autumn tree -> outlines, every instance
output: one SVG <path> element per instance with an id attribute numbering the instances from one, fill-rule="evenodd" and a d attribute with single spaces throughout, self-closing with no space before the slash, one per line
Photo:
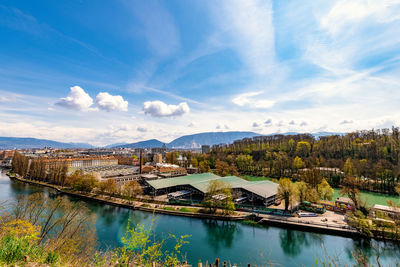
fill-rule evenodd
<path id="1" fill-rule="evenodd" d="M 130 198 L 134 198 L 138 195 L 142 194 L 143 192 L 142 188 L 138 182 L 136 181 L 130 181 L 126 183 L 125 184 L 123 187 L 123 194 L 128 197 Z"/>
<path id="2" fill-rule="evenodd" d="M 96 240 L 95 215 L 81 202 L 70 202 L 67 197 L 47 198 L 43 197 L 43 194 L 37 193 L 28 196 L 24 195 L 20 195 L 8 204 L 7 212 L 0 212 L 0 218 L 5 218 L 5 220 L 0 220 L 0 229 L 5 225 L 13 225 L 19 229 L 23 225 L 24 231 L 28 229 L 29 225 L 33 225 L 36 229 L 34 232 L 35 244 L 41 245 L 45 248 L 54 252 L 65 262 L 69 262 L 74 266 L 84 266 L 93 257 Z M 0 232 L 2 234 L 5 229 L 3 228 Z"/>
<path id="3" fill-rule="evenodd" d="M 217 180 L 211 180 L 207 187 L 205 196 L 204 200 L 205 204 L 209 209 L 209 213 L 215 213 L 218 207 L 224 209 L 228 213 L 232 212 L 235 208 L 232 197 L 231 188 L 230 184 L 223 181 Z"/>
<path id="4" fill-rule="evenodd" d="M 216 162 L 215 169 L 216 174 L 223 177 L 228 175 L 230 171 L 230 166 L 224 161 L 217 160 Z"/>
<path id="5" fill-rule="evenodd" d="M 205 161 L 201 161 L 199 164 L 200 171 L 203 173 L 210 172 L 210 164 L 208 160 L 203 160 Z"/>
<path id="6" fill-rule="evenodd" d="M 302 157 L 296 156 L 293 161 L 292 167 L 294 170 L 298 170 L 303 168 L 305 167 L 305 163 L 304 162 L 301 158 Z"/>
<path id="7" fill-rule="evenodd" d="M 321 174 L 318 169 L 314 168 L 312 168 L 305 171 L 302 176 L 303 176 L 303 180 L 312 188 L 317 189 L 318 185 L 322 182 L 323 178 L 321 175 Z"/>
<path id="8" fill-rule="evenodd" d="M 308 192 L 308 187 L 306 183 L 302 181 L 295 183 L 296 191 L 298 197 L 301 204 L 304 200 L 305 200 Z"/>
<path id="9" fill-rule="evenodd" d="M 311 149 L 311 146 L 309 142 L 307 141 L 301 141 L 297 143 L 296 148 L 296 154 L 301 157 L 308 157 L 310 153 Z"/>
<path id="10" fill-rule="evenodd" d="M 91 192 L 96 186 L 97 188 L 98 182 L 96 178 L 95 178 L 93 174 L 86 174 L 81 170 L 77 170 L 71 175 L 67 178 L 69 184 L 72 190 L 87 192 Z"/>
<path id="11" fill-rule="evenodd" d="M 165 158 L 167 163 L 174 164 L 178 164 L 178 160 L 179 154 L 177 151 L 172 151 L 167 153 L 166 152 Z"/>
<path id="12" fill-rule="evenodd" d="M 343 182 L 343 185 L 341 191 L 340 189 L 340 193 L 343 197 L 345 195 L 349 197 L 353 202 L 356 209 L 360 208 L 359 207 L 360 192 L 358 188 L 358 184 L 357 179 L 353 176 L 346 176 Z"/>
<path id="13" fill-rule="evenodd" d="M 356 174 L 355 171 L 354 164 L 353 166 L 352 160 L 351 158 L 347 158 L 347 159 L 344 165 L 343 170 L 346 175 L 351 176 L 355 175 Z"/>
<path id="14" fill-rule="evenodd" d="M 110 178 L 100 182 L 99 184 L 98 182 L 98 188 L 101 193 L 105 193 L 111 196 L 113 196 L 117 191 L 117 185 L 114 179 Z"/>
<path id="15" fill-rule="evenodd" d="M 246 172 L 249 171 L 253 163 L 253 159 L 251 155 L 239 155 L 236 159 L 236 163 L 238 170 L 242 172 Z"/>
<path id="16" fill-rule="evenodd" d="M 287 211 L 290 204 L 294 202 L 296 193 L 296 189 L 294 185 L 290 179 L 288 178 L 281 178 L 279 182 L 278 191 L 277 196 L 285 201 L 285 211 Z"/>
<path id="17" fill-rule="evenodd" d="M 320 199 L 325 200 L 332 200 L 333 195 L 334 191 L 333 189 L 326 180 L 327 179 L 322 179 L 322 181 L 318 186 L 318 190 L 317 190 L 320 197 Z"/>

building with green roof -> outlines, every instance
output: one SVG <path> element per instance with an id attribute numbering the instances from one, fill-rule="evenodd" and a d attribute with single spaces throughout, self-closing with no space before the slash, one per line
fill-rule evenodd
<path id="1" fill-rule="evenodd" d="M 205 196 L 210 181 L 217 180 L 226 182 L 232 187 L 232 191 L 237 195 L 244 196 L 253 202 L 256 201 L 261 201 L 264 205 L 268 206 L 274 203 L 276 199 L 278 184 L 272 182 L 267 180 L 263 181 L 248 181 L 235 176 L 229 176 L 223 177 L 210 173 L 203 173 L 201 174 L 196 174 L 172 178 L 149 180 L 146 181 L 153 193 L 157 195 L 170 193 L 182 190 L 189 190 L 201 196 Z"/>

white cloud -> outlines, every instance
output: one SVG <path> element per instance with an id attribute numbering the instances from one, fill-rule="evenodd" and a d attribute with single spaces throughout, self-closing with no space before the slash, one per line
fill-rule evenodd
<path id="1" fill-rule="evenodd" d="M 104 110 L 109 112 L 112 111 L 127 111 L 128 109 L 128 101 L 125 101 L 122 96 L 118 95 L 114 96 L 106 92 L 100 92 L 96 97 L 96 104 L 99 109 Z"/>
<path id="2" fill-rule="evenodd" d="M 263 92 L 251 92 L 247 93 L 244 93 L 236 96 L 232 101 L 235 104 L 239 106 L 247 106 L 253 108 L 266 109 L 272 107 L 275 103 L 275 101 L 266 99 L 260 99 L 259 95 L 263 94 L 261 93 Z"/>
<path id="3" fill-rule="evenodd" d="M 222 1 L 218 3 L 212 2 L 212 8 L 217 22 L 221 28 L 221 34 L 227 33 L 233 38 L 229 45 L 233 45 L 235 49 L 254 74 L 259 75 L 266 75 L 274 66 L 275 56 L 274 41 L 274 29 L 272 19 L 272 5 L 271 1 L 257 0 L 253 1 L 243 0 L 236 0 L 232 1 Z"/>
<path id="4" fill-rule="evenodd" d="M 223 129 L 228 130 L 231 128 L 227 125 L 222 125 L 218 124 L 216 127 L 216 129 L 220 130 Z"/>
<path id="5" fill-rule="evenodd" d="M 144 113 L 155 117 L 170 117 L 181 116 L 185 114 L 189 113 L 190 109 L 187 103 L 183 102 L 177 105 L 168 105 L 165 103 L 161 101 L 148 101 L 143 103 L 143 109 Z"/>
<path id="6" fill-rule="evenodd" d="M 300 123 L 300 127 L 303 127 L 308 125 L 308 123 L 304 121 Z"/>
<path id="7" fill-rule="evenodd" d="M 259 123 L 255 122 L 253 122 L 252 127 L 256 128 L 261 126 Z"/>
<path id="8" fill-rule="evenodd" d="M 188 125 L 188 127 L 192 127 L 191 128 L 196 126 L 197 125 L 193 122 L 190 122 Z"/>
<path id="9" fill-rule="evenodd" d="M 2 103 L 11 102 L 11 99 L 3 96 L 0 96 L 0 102 Z"/>
<path id="10" fill-rule="evenodd" d="M 294 120 L 291 120 L 289 123 L 289 125 L 295 125 L 296 124 Z"/>
<path id="11" fill-rule="evenodd" d="M 344 121 L 340 122 L 341 125 L 346 124 L 351 124 L 354 122 L 351 120 L 342 120 Z"/>
<path id="12" fill-rule="evenodd" d="M 138 127 L 137 130 L 137 131 L 142 132 L 147 132 L 148 131 L 147 128 L 142 127 Z"/>
<path id="13" fill-rule="evenodd" d="M 330 34 L 334 35 L 344 30 L 348 31 L 348 26 L 357 26 L 357 22 L 361 20 L 373 17 L 377 22 L 384 23 L 388 23 L 400 19 L 400 1 L 394 0 L 381 0 L 377 1 L 359 0 L 340 0 L 330 10 L 328 14 L 321 19 L 321 27 L 327 30 Z"/>
<path id="14" fill-rule="evenodd" d="M 70 92 L 67 97 L 63 98 L 62 98 L 57 102 L 55 104 L 62 107 L 81 111 L 85 111 L 94 110 L 91 107 L 93 103 L 93 99 L 80 87 L 78 86 L 74 86 L 70 88 Z"/>

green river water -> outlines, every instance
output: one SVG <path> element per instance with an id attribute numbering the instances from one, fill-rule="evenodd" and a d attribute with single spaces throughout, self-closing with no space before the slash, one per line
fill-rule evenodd
<path id="1" fill-rule="evenodd" d="M 237 222 L 229 222 L 165 215 L 156 215 L 156 221 L 154 227 L 156 239 L 165 237 L 170 233 L 177 235 L 190 235 L 189 242 L 183 249 L 189 263 L 196 265 L 200 259 L 204 262 L 213 261 L 217 258 L 239 264 L 239 266 L 247 266 L 247 263 L 256 263 L 260 266 L 270 261 L 279 264 L 278 266 L 315 266 L 316 261 L 320 262 L 327 256 L 337 257 L 342 263 L 353 264 L 352 253 L 355 249 L 361 249 L 368 255 L 372 264 L 376 255 L 372 246 L 385 249 L 380 257 L 383 266 L 395 266 L 400 258 L 400 247 L 397 243 L 354 239 L 330 235 L 305 232 L 274 227 L 266 227 L 252 226 Z M 90 210 L 98 215 L 96 225 L 99 244 L 99 249 L 113 248 L 122 245 L 120 241 L 129 219 L 135 223 L 143 223 L 148 225 L 152 219 L 152 213 L 131 210 L 102 204 L 92 201 L 84 201 Z M 12 181 L 3 173 L 0 173 L 0 201 L 11 200 L 19 194 L 30 194 L 38 192 L 48 196 L 50 189 Z M 70 198 L 74 201 L 78 200 Z"/>

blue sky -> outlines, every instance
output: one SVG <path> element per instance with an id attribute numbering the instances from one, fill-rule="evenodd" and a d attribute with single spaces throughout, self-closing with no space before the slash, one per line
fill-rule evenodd
<path id="1" fill-rule="evenodd" d="M 392 0 L 372 1 L 250 1 L 246 0 L 218 1 L 133 1 L 128 0 L 80 1 L 12 1 L 2 0 L 0 6 L 0 136 L 34 137 L 65 141 L 81 141 L 99 145 L 156 138 L 167 142 L 181 135 L 207 131 L 244 130 L 265 134 L 291 131 L 304 132 L 332 131 L 337 132 L 386 127 L 400 124 L 400 2 Z"/>

